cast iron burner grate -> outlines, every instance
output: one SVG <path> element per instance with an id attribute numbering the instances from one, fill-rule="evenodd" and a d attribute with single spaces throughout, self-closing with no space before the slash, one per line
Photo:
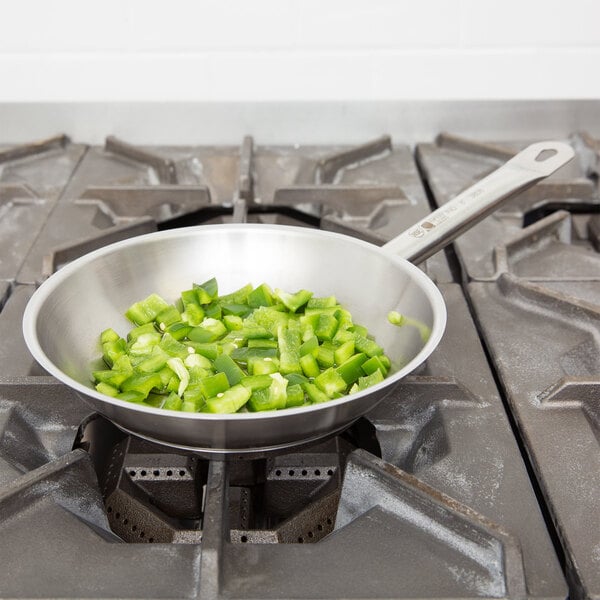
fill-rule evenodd
<path id="1" fill-rule="evenodd" d="M 124 433 L 101 416 L 93 416 L 81 426 L 75 446 L 88 451 L 95 468 L 110 527 L 120 538 L 129 543 L 201 543 L 209 459 L 160 446 Z M 319 541 L 334 529 L 346 460 L 349 453 L 358 448 L 364 449 L 381 458 L 381 453 L 374 428 L 366 419 L 361 419 L 341 435 L 286 454 L 250 460 L 235 458 L 229 462 L 228 514 L 231 543 L 307 543 Z"/>

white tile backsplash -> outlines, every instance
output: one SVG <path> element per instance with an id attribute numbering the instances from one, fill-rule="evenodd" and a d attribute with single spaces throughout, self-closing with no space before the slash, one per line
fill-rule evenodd
<path id="1" fill-rule="evenodd" d="M 306 0 L 300 3 L 289 0 L 173 0 L 105 0 L 101 2 L 69 0 L 21 0 L 17 2 L 0 2 L 0 101 L 81 100 L 85 101 L 138 100 L 242 101 L 249 100 L 337 100 L 499 98 L 600 98 L 600 79 L 596 75 L 600 51 L 600 2 L 589 0 L 529 0 Z"/>

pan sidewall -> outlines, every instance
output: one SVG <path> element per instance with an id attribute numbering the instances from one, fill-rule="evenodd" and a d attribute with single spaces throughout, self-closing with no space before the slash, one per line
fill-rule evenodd
<path id="1" fill-rule="evenodd" d="M 443 298 L 435 285 L 420 269 L 402 259 L 387 255 L 375 246 L 343 235 L 303 228 L 244 224 L 240 225 L 210 225 L 145 235 L 102 248 L 66 266 L 38 289 L 27 308 L 24 320 L 24 333 L 30 350 L 39 363 L 54 376 L 77 391 L 96 410 L 127 429 L 169 443 L 201 448 L 239 449 L 298 443 L 350 423 L 371 409 L 386 396 L 400 379 L 423 362 L 439 342 L 445 326 L 446 314 Z M 91 328 L 96 336 L 116 316 L 124 322 L 122 315 L 129 304 L 154 291 L 167 297 L 211 276 L 224 281 L 224 294 L 250 281 L 257 286 L 264 281 L 292 291 L 306 286 L 320 296 L 335 293 L 343 303 L 353 294 L 362 293 L 359 321 L 374 329 L 368 321 L 372 311 L 378 312 L 377 326 L 394 344 L 399 336 L 412 334 L 408 331 L 381 324 L 390 309 L 401 308 L 407 297 L 415 308 L 431 317 L 431 336 L 386 380 L 364 392 L 327 403 L 262 415 L 254 414 L 219 415 L 185 414 L 126 404 L 98 393 L 89 384 L 89 367 L 72 355 L 66 340 L 48 340 L 53 335 L 72 336 L 68 315 L 61 311 L 61 303 L 71 303 L 76 311 L 73 297 L 80 294 L 99 297 L 101 310 L 106 305 L 110 309 L 106 321 Z M 186 256 L 185 245 L 198 243 L 193 251 L 207 257 L 202 271 L 197 273 L 186 262 L 183 276 L 176 268 L 158 267 L 169 276 L 168 281 L 155 277 L 144 286 L 136 278 L 137 292 L 127 288 L 127 280 L 165 260 Z M 209 248 L 213 254 L 216 247 L 230 256 L 234 268 L 223 280 L 215 270 L 226 262 L 209 259 Z M 79 344 L 78 353 L 91 359 L 98 350 L 97 341 L 84 343 L 73 338 Z M 272 261 L 277 267 L 255 268 L 258 257 Z M 87 322 L 81 318 L 75 329 L 87 326 Z M 403 279 L 411 284 L 405 288 L 396 284 Z M 54 317 L 58 321 L 48 328 L 48 321 Z M 120 302 L 118 306 L 107 305 L 112 300 Z M 398 297 L 391 300 L 387 297 L 388 293 Z"/>

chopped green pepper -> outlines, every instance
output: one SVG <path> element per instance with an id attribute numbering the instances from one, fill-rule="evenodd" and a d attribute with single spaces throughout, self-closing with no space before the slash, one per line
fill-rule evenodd
<path id="1" fill-rule="evenodd" d="M 238 384 L 219 394 L 217 396 L 207 399 L 203 410 L 210 413 L 235 413 L 247 403 L 250 398 L 252 393 L 250 389 L 241 384 Z"/>
<path id="2" fill-rule="evenodd" d="M 134 325 L 124 339 L 112 328 L 104 329 L 100 335 L 103 358 L 108 367 L 92 372 L 96 389 L 105 395 L 146 406 L 186 412 L 235 412 L 239 410 L 276 410 L 334 399 L 362 390 L 381 381 L 391 367 L 391 362 L 364 327 L 353 323 L 352 316 L 333 296 L 316 297 L 306 290 L 290 293 L 280 289 L 274 291 L 264 283 L 254 288 L 248 284 L 229 294 L 219 296 L 217 280 L 213 278 L 182 292 L 173 306 L 156 293 L 128 307 L 126 315 Z M 404 324 L 406 319 L 391 313 L 389 321 Z"/>

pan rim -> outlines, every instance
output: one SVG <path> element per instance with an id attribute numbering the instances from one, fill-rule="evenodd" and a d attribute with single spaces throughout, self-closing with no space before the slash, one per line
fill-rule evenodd
<path id="1" fill-rule="evenodd" d="M 84 397 L 89 397 L 107 404 L 150 415 L 179 419 L 205 421 L 248 421 L 283 418 L 287 416 L 307 415 L 324 409 L 343 405 L 386 388 L 391 388 L 400 380 L 415 369 L 427 359 L 440 342 L 446 327 L 447 313 L 445 302 L 440 291 L 433 281 L 415 265 L 406 260 L 384 251 L 374 244 L 340 233 L 316 229 L 286 225 L 245 223 L 241 224 L 213 224 L 179 228 L 140 235 L 110 244 L 81 256 L 63 267 L 42 283 L 29 300 L 23 315 L 23 335 L 27 346 L 34 359 L 57 380 Z M 45 301 L 58 286 L 74 273 L 100 257 L 127 247 L 145 243 L 149 239 L 158 240 L 197 234 L 210 231 L 215 232 L 223 229 L 232 230 L 286 230 L 291 233 L 319 237 L 329 237 L 333 240 L 360 246 L 367 251 L 382 255 L 409 273 L 426 295 L 431 303 L 434 317 L 429 338 L 417 355 L 399 370 L 379 383 L 360 392 L 322 403 L 274 411 L 235 413 L 230 414 L 190 413 L 143 406 L 112 398 L 84 385 L 58 368 L 46 354 L 39 343 L 36 330 L 40 310 Z"/>

